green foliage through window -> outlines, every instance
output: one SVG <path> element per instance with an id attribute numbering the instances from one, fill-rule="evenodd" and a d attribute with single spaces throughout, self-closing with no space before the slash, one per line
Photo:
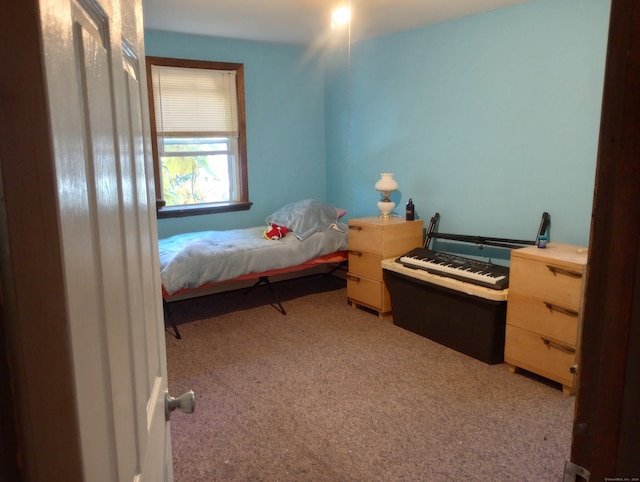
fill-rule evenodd
<path id="1" fill-rule="evenodd" d="M 200 139 L 196 138 L 184 139 L 169 138 L 160 141 L 164 148 L 161 155 L 162 181 L 164 196 L 167 206 L 173 206 L 230 201 L 232 185 L 229 167 L 232 154 L 229 147 L 233 140 L 227 139 Z"/>

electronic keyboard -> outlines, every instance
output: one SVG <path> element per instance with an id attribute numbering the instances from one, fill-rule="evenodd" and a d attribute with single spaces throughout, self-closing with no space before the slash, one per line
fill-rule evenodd
<path id="1" fill-rule="evenodd" d="M 397 262 L 408 268 L 424 270 L 432 274 L 451 278 L 496 290 L 503 290 L 508 288 L 509 276 L 509 268 L 504 266 L 443 252 L 435 251 L 425 248 L 416 248 L 397 258 Z"/>

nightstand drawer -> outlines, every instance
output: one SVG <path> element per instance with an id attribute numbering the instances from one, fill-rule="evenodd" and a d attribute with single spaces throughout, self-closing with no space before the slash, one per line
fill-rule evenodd
<path id="1" fill-rule="evenodd" d="M 383 280 L 381 263 L 382 259 L 381 256 L 359 251 L 349 249 L 348 260 L 349 271 L 356 276 L 361 276 L 382 282 Z"/>
<path id="2" fill-rule="evenodd" d="M 378 255 L 382 258 L 383 246 L 383 230 L 375 227 L 357 225 L 349 224 L 348 237 L 348 242 L 349 250 L 361 252 L 365 252 Z"/>
<path id="3" fill-rule="evenodd" d="M 526 294 L 557 305 L 577 311 L 580 307 L 582 288 L 582 268 L 556 264 L 551 261 L 537 261 L 513 256 L 511 260 L 509 294 L 516 293 Z"/>
<path id="4" fill-rule="evenodd" d="M 382 313 L 388 312 L 391 306 L 389 293 L 384 284 L 384 283 L 372 280 L 350 272 L 347 275 L 347 296 L 349 300 L 352 300 L 359 304 L 372 308 Z"/>
<path id="5" fill-rule="evenodd" d="M 383 272 L 381 264 L 383 259 L 399 256 L 422 244 L 423 232 L 423 221 L 407 221 L 399 216 L 384 220 L 377 217 L 349 219 L 348 240 L 349 244 L 349 271 L 347 281 L 347 295 L 350 303 L 356 307 L 361 306 L 376 310 L 381 318 L 391 313 L 391 302 L 390 295 L 384 283 Z"/>
<path id="6" fill-rule="evenodd" d="M 510 291 L 508 295 L 507 315 L 508 323 L 515 326 L 539 333 L 541 335 L 575 346 L 579 320 L 579 313 L 575 308 L 566 307 L 524 294 Z"/>
<path id="7" fill-rule="evenodd" d="M 560 383 L 564 386 L 574 387 L 574 376 L 570 370 L 576 359 L 575 348 L 563 342 L 546 337 L 534 332 L 507 324 L 505 336 L 505 349 L 504 358 L 505 362 L 538 374 Z"/>
<path id="8" fill-rule="evenodd" d="M 401 218 L 395 217 L 385 222 L 377 218 L 367 218 L 353 219 L 349 220 L 348 241 L 350 250 L 364 252 L 381 256 L 382 259 L 403 254 L 414 248 L 422 245 L 423 233 L 423 221 L 406 221 Z"/>

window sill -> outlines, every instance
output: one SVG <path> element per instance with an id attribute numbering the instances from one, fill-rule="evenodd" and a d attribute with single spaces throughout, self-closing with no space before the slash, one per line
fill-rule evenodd
<path id="1" fill-rule="evenodd" d="M 253 206 L 251 202 L 237 201 L 239 202 L 227 202 L 191 205 L 162 207 L 158 209 L 157 216 L 159 219 L 168 218 L 194 216 L 199 215 L 219 213 L 241 211 L 249 210 Z"/>

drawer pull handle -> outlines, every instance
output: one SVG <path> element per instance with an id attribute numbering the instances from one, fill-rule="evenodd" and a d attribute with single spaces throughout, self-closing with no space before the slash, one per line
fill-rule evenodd
<path id="1" fill-rule="evenodd" d="M 556 311 L 572 317 L 576 317 L 576 318 L 580 315 L 577 311 L 559 306 L 545 301 L 543 301 L 543 302 L 547 308 L 551 311 Z"/>
<path id="2" fill-rule="evenodd" d="M 348 229 L 351 229 L 361 231 L 363 228 L 360 226 L 354 226 L 350 225 L 349 224 Z"/>
<path id="3" fill-rule="evenodd" d="M 575 348 L 558 343 L 543 337 L 541 337 L 542 340 L 544 344 L 550 348 L 555 348 L 566 353 L 571 354 L 575 354 L 576 351 Z"/>
<path id="4" fill-rule="evenodd" d="M 349 254 L 351 254 L 355 256 L 361 257 L 362 256 L 362 252 L 357 251 L 349 250 Z"/>
<path id="5" fill-rule="evenodd" d="M 347 278 L 352 281 L 359 283 L 360 282 L 360 278 L 352 275 L 347 275 Z"/>
<path id="6" fill-rule="evenodd" d="M 582 273 L 580 272 L 570 270 L 549 265 L 547 265 L 547 268 L 555 275 L 559 274 L 563 274 L 563 275 L 575 278 L 582 278 Z"/>

